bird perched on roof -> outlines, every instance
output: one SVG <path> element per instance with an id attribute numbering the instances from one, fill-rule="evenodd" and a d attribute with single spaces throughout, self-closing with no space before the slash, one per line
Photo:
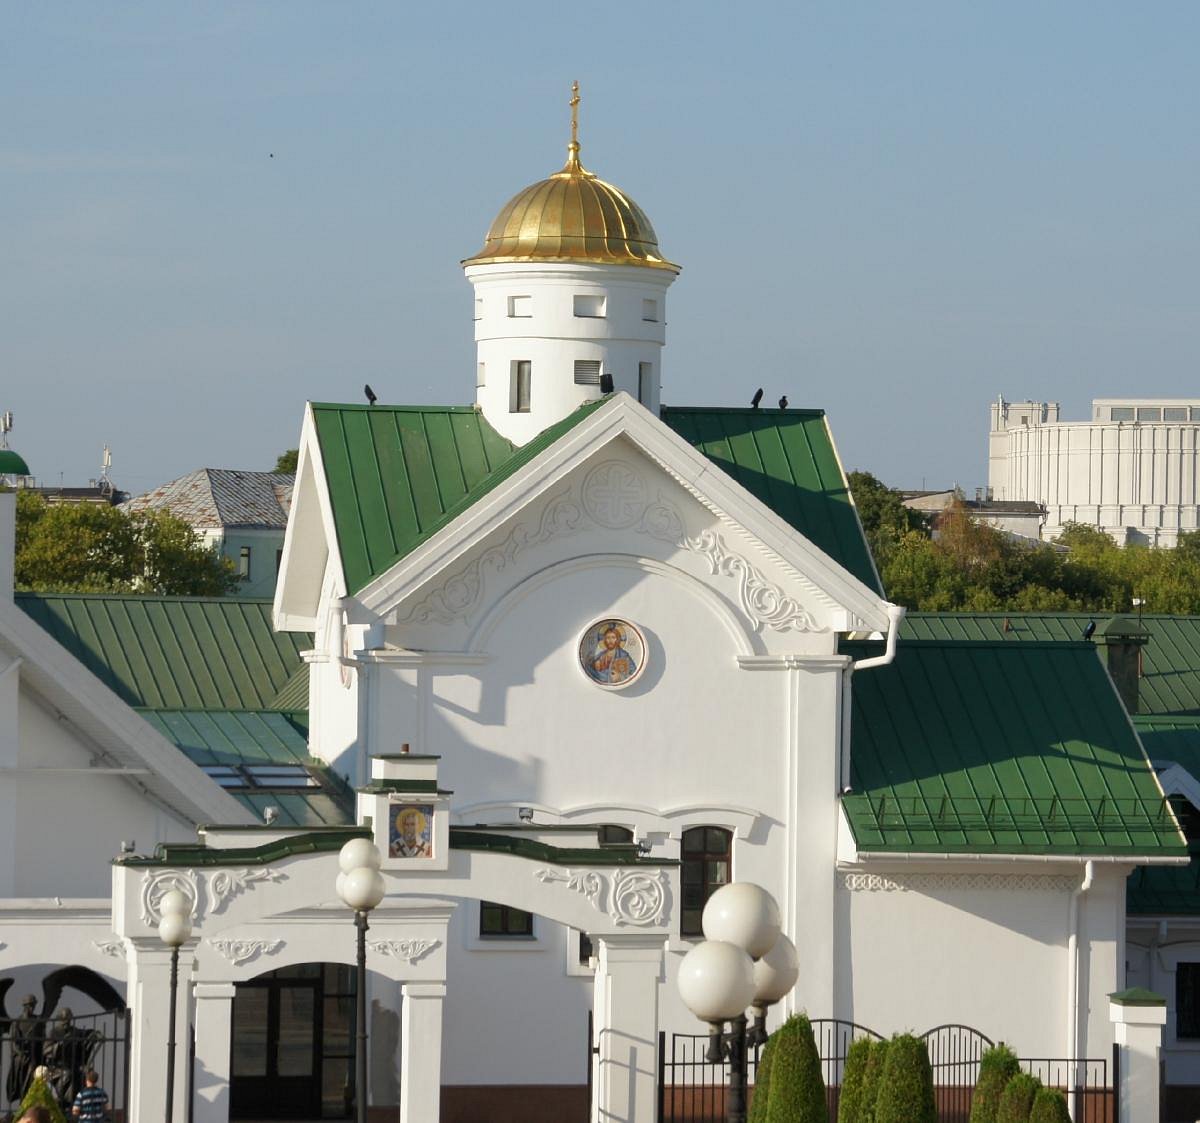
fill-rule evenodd
<path id="1" fill-rule="evenodd" d="M 369 404 L 373 406 L 377 401 L 377 396 L 370 386 L 369 384 L 364 384 L 364 392 Z"/>
<path id="2" fill-rule="evenodd" d="M 614 392 L 614 380 L 611 372 L 604 372 L 600 377 L 599 387 L 602 394 L 606 395 Z"/>
<path id="3" fill-rule="evenodd" d="M 778 403 L 780 410 L 786 410 L 788 407 L 788 399 L 786 395 L 782 395 Z"/>
<path id="4" fill-rule="evenodd" d="M 751 402 L 751 407 L 754 409 L 758 409 L 764 393 L 763 388 L 759 387 L 753 395 Z"/>
<path id="5" fill-rule="evenodd" d="M 1084 641 L 1090 641 L 1096 629 L 1096 624 L 1094 620 L 1090 620 L 1084 629 L 1082 636 Z"/>

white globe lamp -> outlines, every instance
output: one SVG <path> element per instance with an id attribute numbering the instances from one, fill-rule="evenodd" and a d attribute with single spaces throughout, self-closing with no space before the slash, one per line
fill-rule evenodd
<path id="1" fill-rule="evenodd" d="M 742 948 L 724 941 L 707 940 L 690 949 L 681 962 L 678 975 L 678 989 L 685 1004 L 696 1017 L 712 1025 L 741 1016 L 753 999 L 755 991 L 753 963 Z"/>
<path id="2" fill-rule="evenodd" d="M 752 959 L 759 959 L 769 951 L 780 934 L 781 926 L 779 908 L 773 897 L 762 887 L 750 882 L 730 882 L 714 892 L 705 905 L 702 916 L 702 928 L 706 939 L 732 943 L 744 949 Z"/>

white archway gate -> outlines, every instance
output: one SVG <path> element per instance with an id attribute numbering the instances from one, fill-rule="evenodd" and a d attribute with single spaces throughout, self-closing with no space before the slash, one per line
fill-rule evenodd
<path id="1" fill-rule="evenodd" d="M 359 827 L 298 830 L 259 828 L 205 828 L 196 844 L 163 846 L 153 858 L 127 858 L 114 868 L 113 930 L 125 942 L 133 1032 L 129 1118 L 134 1123 L 162 1120 L 167 1091 L 165 1080 L 170 955 L 157 936 L 160 900 L 171 888 L 181 890 L 192 904 L 193 935 L 180 954 L 176 1118 L 187 1118 L 185 1063 L 189 1025 L 195 1027 L 194 1123 L 228 1123 L 232 1010 L 236 984 L 277 968 L 311 962 L 355 963 L 355 930 L 335 890 L 339 849 L 350 837 L 373 836 L 384 855 L 385 899 L 369 918 L 368 953 L 370 971 L 399 984 L 401 996 L 400 1123 L 437 1123 L 440 1113 L 442 1011 L 447 981 L 447 931 L 458 898 L 484 899 L 519 908 L 589 934 L 598 953 L 594 998 L 593 1122 L 631 1123 L 653 1118 L 656 1100 L 659 986 L 678 887 L 675 863 L 639 857 L 636 846 L 600 846 L 597 826 L 536 828 L 532 826 L 449 828 L 449 794 L 437 790 L 435 757 L 378 758 L 374 763 L 375 782 L 359 795 Z M 413 809 L 425 818 L 414 832 Z"/>

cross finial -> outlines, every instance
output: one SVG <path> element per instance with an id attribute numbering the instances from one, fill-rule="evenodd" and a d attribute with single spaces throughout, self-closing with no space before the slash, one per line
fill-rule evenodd
<path id="1" fill-rule="evenodd" d="M 568 157 L 567 168 L 572 170 L 578 168 L 579 164 L 578 158 L 580 147 L 578 139 L 578 107 L 580 102 L 579 87 L 578 81 L 572 81 L 572 96 L 569 102 L 571 109 L 571 138 L 568 147 Z"/>

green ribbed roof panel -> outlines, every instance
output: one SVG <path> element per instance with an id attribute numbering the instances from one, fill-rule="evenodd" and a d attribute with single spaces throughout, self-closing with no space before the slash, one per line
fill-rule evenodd
<path id="1" fill-rule="evenodd" d="M 1139 619 L 1149 638 L 1142 650 L 1143 676 L 1139 682 L 1139 714 L 1200 714 L 1200 616 L 1177 616 L 1146 614 Z M 980 613 L 913 613 L 906 616 L 901 638 L 1024 641 L 1078 641 L 1089 622 L 1097 624 L 1097 636 L 1115 613 L 1052 613 L 1030 614 Z"/>
<path id="2" fill-rule="evenodd" d="M 1186 845 L 1110 681 L 1090 645 L 1079 643 L 981 643 L 902 640 L 894 663 L 856 676 L 853 683 L 852 789 L 842 800 L 861 851 L 1149 856 L 1186 854 Z"/>
<path id="3" fill-rule="evenodd" d="M 349 591 L 358 592 L 547 448 L 607 400 L 603 398 L 582 407 L 519 448 L 502 438 L 473 407 L 387 407 L 313 403 L 312 409 L 328 486 L 343 567 Z"/>
<path id="4" fill-rule="evenodd" d="M 665 423 L 825 553 L 877 593 L 882 590 L 823 410 L 789 410 L 663 407 L 662 418 Z"/>
<path id="5" fill-rule="evenodd" d="M 269 711 L 141 709 L 141 716 L 199 767 L 234 767 L 272 765 L 304 765 L 321 780 L 321 786 L 307 789 L 262 791 L 232 788 L 228 791 L 260 818 L 268 806 L 278 808 L 280 824 L 292 826 L 315 826 L 353 823 L 355 799 L 349 789 L 309 757 L 304 715 Z"/>
<path id="6" fill-rule="evenodd" d="M 299 652 L 311 645 L 311 636 L 300 633 L 277 633 L 272 630 L 270 601 L 245 598 L 204 598 L 55 594 L 17 594 L 17 604 L 129 705 L 137 707 L 205 709 L 273 708 L 275 697 L 305 668 Z"/>
<path id="7" fill-rule="evenodd" d="M 0 475 L 9 475 L 26 477 L 32 475 L 25 460 L 16 451 L 6 448 L 0 448 Z"/>

